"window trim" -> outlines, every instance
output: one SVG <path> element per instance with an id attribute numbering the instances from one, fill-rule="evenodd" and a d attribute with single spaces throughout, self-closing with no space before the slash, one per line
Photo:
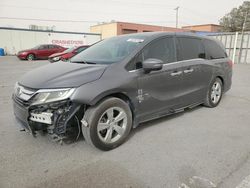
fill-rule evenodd
<path id="1" fill-rule="evenodd" d="M 197 60 L 205 60 L 201 58 L 193 58 L 195 59 L 183 60 L 174 62 L 163 64 L 163 67 L 175 64 L 186 62 Z M 128 72 L 132 72 L 130 73 L 134 72 L 138 72 L 142 70 L 142 68 L 138 69 L 136 69 L 128 71 Z"/>

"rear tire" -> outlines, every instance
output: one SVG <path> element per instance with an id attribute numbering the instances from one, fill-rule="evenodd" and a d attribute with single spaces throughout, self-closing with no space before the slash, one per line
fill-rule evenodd
<path id="1" fill-rule="evenodd" d="M 27 56 L 27 60 L 30 61 L 36 60 L 35 59 L 35 55 L 33 54 L 28 54 Z"/>
<path id="2" fill-rule="evenodd" d="M 217 77 L 210 85 L 208 90 L 207 93 L 206 98 L 204 104 L 206 106 L 212 108 L 217 106 L 220 102 L 222 97 L 223 91 L 223 84 L 220 78 Z"/>
<path id="3" fill-rule="evenodd" d="M 108 151 L 117 147 L 126 141 L 132 127 L 132 114 L 129 105 L 124 101 L 118 98 L 111 97 L 105 100 L 94 106 L 89 108 L 85 113 L 82 122 L 82 129 L 83 135 L 87 143 L 96 147 L 102 150 Z M 87 122 L 87 127 L 86 125 L 84 122 Z"/>

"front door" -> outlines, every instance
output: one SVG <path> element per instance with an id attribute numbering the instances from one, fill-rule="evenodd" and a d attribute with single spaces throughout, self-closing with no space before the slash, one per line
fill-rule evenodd
<path id="1" fill-rule="evenodd" d="M 42 59 L 46 59 L 48 57 L 48 53 L 49 49 L 48 45 L 41 45 L 38 50 L 37 57 Z"/>
<path id="2" fill-rule="evenodd" d="M 149 73 L 144 73 L 143 71 L 139 71 L 142 73 L 138 76 L 138 90 L 139 112 L 139 119 L 145 120 L 146 119 L 150 119 L 154 117 L 163 115 L 170 112 L 174 109 L 176 109 L 180 107 L 182 103 L 182 99 L 181 93 L 182 87 L 182 77 L 183 73 L 181 64 L 176 61 L 175 45 L 173 36 L 164 38 L 158 39 L 152 42 L 142 50 L 141 57 L 142 61 L 151 58 L 161 59 L 164 63 L 162 70 L 157 71 L 153 71 Z"/>

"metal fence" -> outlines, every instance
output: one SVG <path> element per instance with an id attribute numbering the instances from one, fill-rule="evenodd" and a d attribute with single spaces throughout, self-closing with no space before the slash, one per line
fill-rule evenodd
<path id="1" fill-rule="evenodd" d="M 238 32 L 232 32 L 228 33 L 224 33 L 208 34 L 208 36 L 210 36 L 214 37 L 222 42 L 225 47 L 227 52 L 229 56 L 233 61 L 235 63 L 249 63 L 250 65 L 250 32 L 244 32 L 243 34 Z"/>

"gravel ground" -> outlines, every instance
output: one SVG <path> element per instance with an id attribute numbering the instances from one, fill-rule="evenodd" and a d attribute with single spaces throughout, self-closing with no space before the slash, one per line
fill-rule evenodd
<path id="1" fill-rule="evenodd" d="M 13 117 L 11 98 L 14 84 L 23 73 L 49 63 L 45 61 L 36 61 L 32 62 L 20 61 L 15 57 L 0 57 L 0 188 L 41 187 L 110 187 L 165 187 L 173 188 L 186 185 L 191 188 L 213 187 L 213 184 L 223 188 L 234 188 L 242 182 L 250 173 L 250 95 L 250 65 L 234 65 L 233 88 L 226 94 L 217 108 L 212 109 L 200 106 L 185 112 L 146 123 L 133 130 L 128 141 L 117 149 L 107 152 L 100 151 L 88 145 L 82 140 L 66 145 L 60 145 L 51 141 L 45 136 L 39 136 L 35 139 L 26 133 L 19 132 Z"/>

